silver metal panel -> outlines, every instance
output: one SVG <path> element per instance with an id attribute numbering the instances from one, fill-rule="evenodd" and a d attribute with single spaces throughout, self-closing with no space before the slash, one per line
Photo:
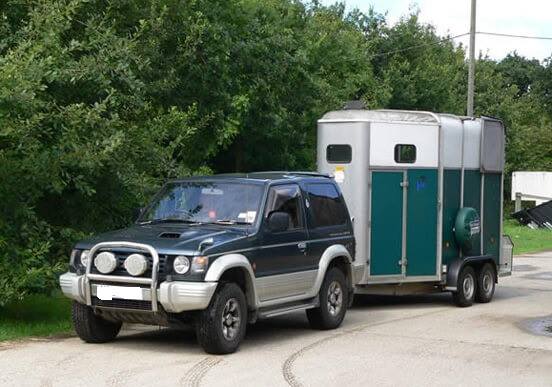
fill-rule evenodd
<path id="1" fill-rule="evenodd" d="M 443 209 L 444 175 L 444 171 L 443 154 L 444 150 L 442 128 L 439 127 L 438 141 L 439 145 L 438 170 L 438 184 L 437 191 L 438 189 L 437 208 L 437 221 L 436 256 L 436 278 L 441 281 L 442 275 L 442 239 Z"/>
<path id="2" fill-rule="evenodd" d="M 461 168 L 462 164 L 462 145 L 463 125 L 461 120 L 457 116 L 441 115 L 441 140 L 443 144 L 442 161 L 444 168 Z"/>
<path id="3" fill-rule="evenodd" d="M 353 265 L 365 267 L 369 257 L 368 241 L 369 235 L 368 223 L 370 218 L 368 205 L 369 189 L 369 175 L 368 171 L 370 139 L 370 125 L 366 122 L 347 122 L 331 123 L 319 122 L 318 127 L 317 162 L 319 172 L 334 174 L 337 169 L 341 169 L 343 179 L 335 179 L 340 187 L 343 194 L 351 216 L 354 220 L 354 231 L 356 242 L 356 259 Z M 352 162 L 347 164 L 339 164 L 329 163 L 326 159 L 326 147 L 331 144 L 349 144 L 352 149 Z"/>
<path id="4" fill-rule="evenodd" d="M 480 223 L 482 228 L 480 234 L 480 254 L 483 255 L 484 253 L 484 248 L 483 227 L 485 227 L 484 220 L 484 192 L 485 178 L 485 174 L 481 172 L 481 182 L 480 186 L 481 190 L 480 195 Z"/>
<path id="5" fill-rule="evenodd" d="M 370 156 L 369 161 L 371 166 L 375 165 L 401 167 L 402 169 L 409 168 L 430 167 L 437 168 L 438 164 L 438 137 L 439 127 L 437 124 L 433 125 L 421 125 L 416 123 L 400 124 L 387 122 L 383 123 L 372 123 L 370 127 Z M 413 144 L 416 148 L 416 160 L 412 163 L 397 163 L 394 156 L 394 152 L 396 144 Z"/>
<path id="6" fill-rule="evenodd" d="M 413 122 L 421 124 L 427 123 L 434 124 L 438 124 L 440 120 L 439 116 L 435 113 L 422 111 L 387 110 L 361 110 L 352 109 L 348 110 L 342 110 L 327 112 L 318 122 L 347 122 L 345 121 L 360 122 L 364 121 L 373 122 Z"/>
<path id="7" fill-rule="evenodd" d="M 463 121 L 464 127 L 464 138 L 463 161 L 463 165 L 465 169 L 480 169 L 480 153 L 481 131 L 481 120 L 477 119 L 469 119 Z"/>
<path id="8" fill-rule="evenodd" d="M 158 297 L 160 302 L 166 311 L 176 313 L 191 310 L 201 310 L 207 308 L 216 290 L 218 282 L 183 282 L 185 281 L 166 282 L 166 281 L 161 283 L 158 293 Z"/>
<path id="9" fill-rule="evenodd" d="M 504 130 L 502 122 L 490 119 L 482 118 L 481 151 L 481 172 L 502 172 L 504 168 Z"/>
<path id="10" fill-rule="evenodd" d="M 302 295 L 308 292 L 314 285 L 318 270 L 311 270 L 309 271 L 305 271 L 286 274 L 262 277 L 255 279 L 255 284 L 259 298 L 261 302 L 287 297 Z"/>

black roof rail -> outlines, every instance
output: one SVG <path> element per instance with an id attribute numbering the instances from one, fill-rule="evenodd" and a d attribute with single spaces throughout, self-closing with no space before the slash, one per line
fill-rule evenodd
<path id="1" fill-rule="evenodd" d="M 309 171 L 261 171 L 259 172 L 250 172 L 246 174 L 249 175 L 253 175 L 272 174 L 293 175 L 319 177 L 329 178 L 333 177 L 329 174 L 322 173 Z"/>

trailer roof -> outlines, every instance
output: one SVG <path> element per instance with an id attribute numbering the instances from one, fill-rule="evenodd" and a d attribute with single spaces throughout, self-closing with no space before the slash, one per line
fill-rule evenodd
<path id="1" fill-rule="evenodd" d="M 345 121 L 382 121 L 387 122 L 392 121 L 411 122 L 439 124 L 440 122 L 439 116 L 435 113 L 423 111 L 386 110 L 374 110 L 352 109 L 343 109 L 326 113 L 318 122 Z"/>

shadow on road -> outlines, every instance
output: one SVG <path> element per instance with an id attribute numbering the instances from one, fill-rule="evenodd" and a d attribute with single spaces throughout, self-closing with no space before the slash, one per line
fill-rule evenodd
<path id="1" fill-rule="evenodd" d="M 417 309 L 421 307 L 440 308 L 444 307 L 456 308 L 452 301 L 450 293 L 436 293 L 432 294 L 394 296 L 374 295 L 356 295 L 352 306 L 344 321 L 341 329 L 346 329 L 359 324 L 376 324 L 386 319 L 387 314 L 382 312 L 400 309 L 405 310 Z M 131 326 L 111 345 L 135 350 L 152 351 L 182 352 L 204 354 L 197 343 L 193 328 L 175 329 L 139 326 L 137 329 Z M 255 324 L 248 326 L 246 339 L 243 344 L 242 349 L 246 350 L 253 347 L 283 345 L 295 340 L 319 336 L 321 332 L 310 328 L 304 310 L 264 320 L 260 320 Z M 495 301 L 499 302 L 510 298 L 526 296 L 532 292 L 528 289 L 508 287 L 498 287 L 495 296 Z M 370 313 L 370 311 L 378 311 L 378 313 Z"/>

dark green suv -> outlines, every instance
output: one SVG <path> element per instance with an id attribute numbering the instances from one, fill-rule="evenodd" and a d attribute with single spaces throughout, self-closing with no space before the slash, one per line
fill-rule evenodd
<path id="1" fill-rule="evenodd" d="M 264 172 L 260 173 L 198 177 L 172 181 L 164 186 L 131 227 L 99 235 L 77 243 L 71 254 L 70 270 L 60 277 L 61 288 L 66 295 L 73 299 L 73 321 L 76 332 L 86 342 L 106 342 L 115 338 L 124 322 L 178 327 L 184 324 L 194 324 L 199 342 L 208 353 L 229 353 L 235 351 L 244 337 L 247 323 L 258 319 L 305 309 L 311 326 L 320 329 L 333 329 L 341 324 L 352 296 L 353 277 L 358 275 L 353 268 L 355 243 L 351 221 L 344 200 L 336 183 L 328 176 L 303 172 Z"/>

